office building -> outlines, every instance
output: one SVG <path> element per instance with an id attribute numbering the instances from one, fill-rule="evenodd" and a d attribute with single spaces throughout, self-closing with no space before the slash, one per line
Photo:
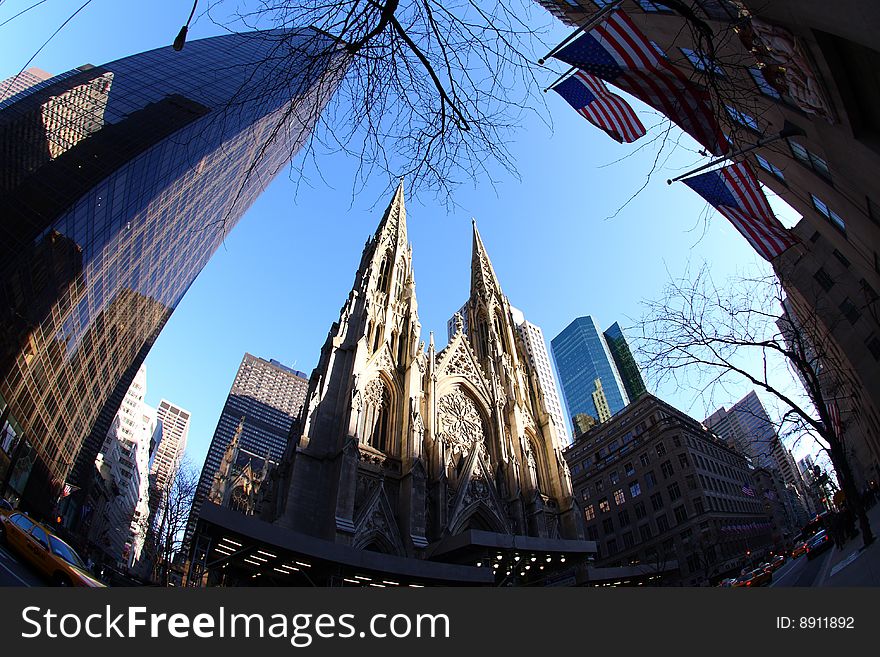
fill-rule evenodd
<path id="1" fill-rule="evenodd" d="M 188 411 L 162 398 L 157 409 L 157 416 L 161 426 L 162 436 L 150 463 L 149 488 L 149 505 L 148 536 L 152 539 L 151 532 L 160 534 L 163 523 L 163 505 L 172 488 L 174 479 L 180 466 L 186 447 L 190 427 L 191 415 Z"/>
<path id="2" fill-rule="evenodd" d="M 542 329 L 538 326 L 526 320 L 519 310 L 512 308 L 512 314 L 516 328 L 523 342 L 529 363 L 536 375 L 540 391 L 544 398 L 545 403 L 553 422 L 557 429 L 557 435 L 560 442 L 559 447 L 563 448 L 570 443 L 568 424 L 561 404 L 557 386 L 557 382 L 553 372 L 549 354 Z"/>
<path id="3" fill-rule="evenodd" d="M 633 356 L 628 343 L 619 324 L 616 322 L 602 333 L 616 366 L 625 390 L 630 401 L 634 401 L 647 391 L 637 364 Z"/>
<path id="4" fill-rule="evenodd" d="M 88 504 L 77 511 L 81 517 L 77 525 L 91 546 L 104 553 L 105 559 L 118 566 L 124 566 L 129 559 L 133 543 L 132 528 L 137 510 L 147 504 L 150 451 L 162 436 L 155 410 L 145 404 L 146 384 L 146 369 L 142 365 L 126 394 L 94 463 L 93 476 L 96 480 L 91 487 Z M 68 507 L 67 513 L 74 512 Z"/>
<path id="5" fill-rule="evenodd" d="M 34 86 L 0 103 L 0 132 L 5 150 L 0 158 L 0 195 L 5 212 L 0 234 L 0 423 L 4 433 L 0 491 L 37 515 L 50 516 L 65 482 L 80 488 L 70 502 L 81 504 L 87 495 L 94 461 L 127 390 L 165 322 L 201 269 L 250 205 L 304 142 L 343 72 L 334 61 L 313 54 L 331 50 L 326 39 L 309 30 L 232 34 L 188 43 L 180 53 L 167 46 L 100 66 L 85 65 Z"/>
<path id="6" fill-rule="evenodd" d="M 567 409 L 569 419 L 579 413 L 587 413 L 602 423 L 628 405 L 630 400 L 605 336 L 599 329 L 591 315 L 575 319 L 550 342 Z"/>
<path id="7" fill-rule="evenodd" d="M 659 583 L 697 586 L 738 575 L 741 568 L 756 561 L 772 547 L 772 524 L 751 484 L 752 467 L 743 456 L 695 420 L 650 394 L 644 394 L 619 414 L 581 435 L 565 452 L 575 492 L 584 513 L 588 538 L 598 543 L 597 567 L 627 567 L 643 575 L 656 575 Z"/>
<path id="8" fill-rule="evenodd" d="M 232 478 L 250 464 L 252 469 L 260 470 L 266 461 L 273 467 L 279 463 L 287 447 L 291 425 L 302 409 L 308 387 L 308 377 L 305 373 L 292 369 L 273 359 L 268 361 L 245 353 L 217 423 L 202 469 L 188 524 L 185 542 L 191 537 L 202 504 L 208 495 L 228 448 L 235 438 L 235 463 L 230 465 L 230 472 L 224 474 L 225 479 Z"/>
<path id="9" fill-rule="evenodd" d="M 0 82 L 0 103 L 43 82 L 52 78 L 51 74 L 36 67 L 31 67 L 23 71 Z"/>

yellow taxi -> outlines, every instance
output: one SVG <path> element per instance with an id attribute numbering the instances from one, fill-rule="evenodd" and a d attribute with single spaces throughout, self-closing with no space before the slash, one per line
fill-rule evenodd
<path id="1" fill-rule="evenodd" d="M 44 526 L 20 512 L 14 512 L 4 517 L 2 523 L 2 536 L 9 548 L 51 581 L 54 586 L 104 587 L 104 585 L 89 574 L 85 565 L 73 549 Z"/>

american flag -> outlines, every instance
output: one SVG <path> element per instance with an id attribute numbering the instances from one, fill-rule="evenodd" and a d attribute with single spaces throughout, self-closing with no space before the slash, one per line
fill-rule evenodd
<path id="1" fill-rule="evenodd" d="M 684 179 L 683 182 L 694 190 L 731 222 L 761 256 L 769 262 L 797 242 L 796 238 L 777 220 L 764 195 L 753 172 L 747 163 L 736 163 L 713 171 Z"/>
<path id="2" fill-rule="evenodd" d="M 632 108 L 623 98 L 609 91 L 602 80 L 584 71 L 579 70 L 552 88 L 584 117 L 619 142 L 629 143 L 635 141 L 647 132 Z"/>
<path id="3" fill-rule="evenodd" d="M 830 400 L 826 406 L 831 419 L 833 431 L 835 435 L 839 440 L 842 436 L 842 426 L 841 424 L 839 408 L 836 402 Z"/>
<path id="4" fill-rule="evenodd" d="M 744 485 L 741 489 L 744 494 L 748 496 L 752 497 L 756 496 L 754 490 L 749 487 Z"/>
<path id="5" fill-rule="evenodd" d="M 708 92 L 696 86 L 659 51 L 622 10 L 614 10 L 604 22 L 587 31 L 554 54 L 556 58 L 590 73 L 614 85 L 638 98 L 667 116 L 716 156 L 728 152 L 730 146 L 723 134 L 712 107 Z"/>

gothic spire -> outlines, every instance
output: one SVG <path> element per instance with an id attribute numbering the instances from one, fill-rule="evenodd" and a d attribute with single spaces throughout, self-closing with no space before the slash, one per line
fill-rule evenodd
<path id="1" fill-rule="evenodd" d="M 400 182 L 388 207 L 385 212 L 376 232 L 374 243 L 377 248 L 381 245 L 394 250 L 405 248 L 407 243 L 406 224 L 406 212 L 405 208 L 403 178 Z"/>
<path id="2" fill-rule="evenodd" d="M 477 228 L 476 221 L 472 218 L 473 234 L 471 285 L 471 298 L 483 297 L 488 301 L 496 294 L 501 295 L 501 288 Z"/>

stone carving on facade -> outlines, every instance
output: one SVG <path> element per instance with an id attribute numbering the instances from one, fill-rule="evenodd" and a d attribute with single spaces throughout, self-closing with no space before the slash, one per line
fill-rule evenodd
<path id="1" fill-rule="evenodd" d="M 411 397 L 410 401 L 411 415 L 411 423 L 415 445 L 420 445 L 425 432 L 425 428 L 419 408 L 419 401 Z"/>
<path id="2" fill-rule="evenodd" d="M 378 379 L 372 379 L 366 386 L 364 392 L 364 400 L 366 404 L 373 405 L 377 408 L 381 408 L 388 403 L 388 396 L 387 391 L 383 383 Z"/>
<path id="3" fill-rule="evenodd" d="M 439 436 L 446 449 L 448 466 L 456 456 L 467 456 L 476 444 L 483 441 L 484 435 L 482 419 L 473 400 L 459 389 L 441 397 L 438 405 Z"/>

